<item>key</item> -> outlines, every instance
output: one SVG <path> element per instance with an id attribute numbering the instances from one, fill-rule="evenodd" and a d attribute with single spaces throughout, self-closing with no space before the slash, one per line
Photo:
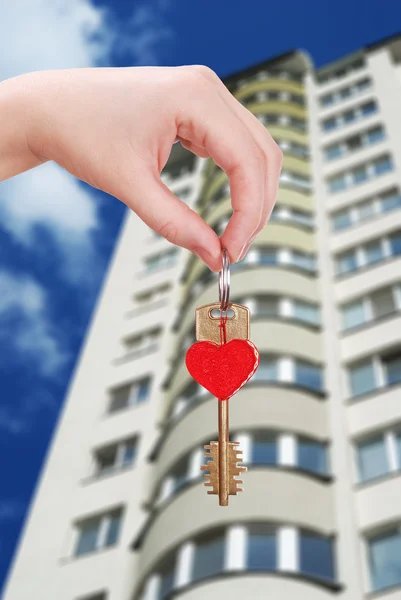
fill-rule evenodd
<path id="1" fill-rule="evenodd" d="M 244 482 L 236 478 L 247 469 L 242 463 L 242 452 L 239 446 L 239 442 L 229 442 L 229 400 L 218 400 L 218 441 L 213 441 L 204 446 L 207 463 L 201 466 L 201 470 L 210 472 L 204 474 L 205 486 L 211 488 L 207 493 L 218 495 L 220 506 L 228 506 L 229 495 L 235 495 L 243 490 L 239 486 Z M 220 334 L 221 321 L 220 317 L 213 317 L 215 313 L 220 313 L 220 304 L 216 303 L 196 308 L 195 324 L 197 341 L 209 341 L 220 344 L 221 332 Z M 233 339 L 249 339 L 249 310 L 244 306 L 236 304 L 230 304 L 229 309 L 233 316 L 226 319 L 225 328 L 225 341 L 229 342 Z"/>
<path id="2" fill-rule="evenodd" d="M 249 308 L 229 301 L 230 281 L 229 259 L 227 251 L 223 249 L 223 267 L 219 277 L 219 302 L 198 307 L 195 312 L 195 334 L 196 342 L 186 352 L 186 366 L 193 379 L 218 398 L 218 440 L 204 446 L 207 463 L 200 468 L 204 472 L 205 486 L 210 488 L 208 494 L 218 495 L 220 506 L 228 506 L 229 495 L 234 495 L 243 490 L 239 487 L 243 482 L 237 478 L 246 468 L 242 463 L 242 453 L 238 443 L 229 441 L 229 400 L 254 374 L 259 364 L 260 358 L 257 348 L 249 339 Z"/>

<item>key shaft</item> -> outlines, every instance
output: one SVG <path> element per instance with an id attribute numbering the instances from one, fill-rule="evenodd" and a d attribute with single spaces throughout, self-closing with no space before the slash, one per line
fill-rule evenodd
<path id="1" fill-rule="evenodd" d="M 229 432 L 229 421 L 228 400 L 224 401 L 218 400 L 218 432 L 219 442 L 218 446 L 219 462 L 219 502 L 220 506 L 228 506 L 229 486 L 229 473 L 228 454 Z"/>

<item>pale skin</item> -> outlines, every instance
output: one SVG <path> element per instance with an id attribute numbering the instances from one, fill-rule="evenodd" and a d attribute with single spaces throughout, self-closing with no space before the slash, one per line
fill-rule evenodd
<path id="1" fill-rule="evenodd" d="M 144 222 L 171 242 L 194 252 L 214 271 L 221 270 L 221 247 L 227 248 L 232 263 L 242 259 L 256 236 L 265 226 L 275 202 L 283 154 L 263 125 L 233 97 L 215 73 L 206 66 L 195 65 L 178 67 L 93 68 L 29 73 L 0 83 L 0 182 L 48 161 L 54 161 L 81 180 L 118 198 L 136 213 Z M 229 176 L 233 214 L 221 238 L 193 211 L 170 191 L 159 178 L 168 158 L 173 144 L 176 140 L 199 157 L 211 157 Z"/>

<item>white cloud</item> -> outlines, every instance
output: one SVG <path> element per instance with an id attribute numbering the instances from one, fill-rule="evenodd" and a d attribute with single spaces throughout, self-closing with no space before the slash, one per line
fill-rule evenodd
<path id="1" fill-rule="evenodd" d="M 29 71 L 78 67 L 90 67 L 99 64 L 108 64 L 113 52 L 131 54 L 133 64 L 158 63 L 156 51 L 162 41 L 170 38 L 171 34 L 163 19 L 163 13 L 168 6 L 166 0 L 153 0 L 133 8 L 132 17 L 122 22 L 111 9 L 95 7 L 89 0 L 20 0 L 8 3 L 7 10 L 3 10 L 0 21 L 0 81 Z M 0 215 L 3 226 L 25 244 L 32 244 L 32 231 L 37 224 L 48 226 L 59 243 L 66 263 L 61 266 L 70 280 L 87 281 L 88 265 L 92 271 L 96 269 L 96 253 L 92 247 L 90 233 L 98 224 L 95 194 L 83 186 L 69 174 L 53 164 L 47 164 L 0 184 Z"/>
<path id="2" fill-rule="evenodd" d="M 4 350 L 2 354 L 3 365 L 8 360 L 18 359 L 23 362 L 31 360 L 42 374 L 48 376 L 56 375 L 69 357 L 62 347 L 54 332 L 48 317 L 48 310 L 45 292 L 39 284 L 30 277 L 14 275 L 2 269 L 0 273 L 0 342 Z"/>

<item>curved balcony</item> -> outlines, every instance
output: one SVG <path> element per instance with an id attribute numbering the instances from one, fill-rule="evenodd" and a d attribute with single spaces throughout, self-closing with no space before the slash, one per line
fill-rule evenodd
<path id="1" fill-rule="evenodd" d="M 401 520 L 401 511 L 399 499 L 401 498 L 401 477 L 399 472 L 396 472 L 383 479 L 375 479 L 361 485 L 356 493 L 356 498 L 360 528 L 364 531 L 376 529 L 384 526 L 389 523 Z"/>
<path id="2" fill-rule="evenodd" d="M 254 429 L 258 427 L 269 427 L 273 429 L 293 431 L 306 437 L 321 439 L 329 437 L 326 419 L 326 403 L 321 401 L 325 394 L 313 387 L 308 387 L 300 381 L 256 381 L 248 383 L 246 389 L 240 390 L 230 402 L 230 425 L 233 430 Z M 163 432 L 152 453 L 152 457 L 158 456 L 157 474 L 162 474 L 167 467 L 195 444 L 201 445 L 205 439 L 214 437 L 217 431 L 217 413 L 216 400 L 210 394 L 191 382 L 193 395 L 185 396 L 186 390 L 184 385 L 174 395 L 170 394 L 166 401 L 166 416 Z"/>
<path id="3" fill-rule="evenodd" d="M 254 378 L 264 378 L 263 359 L 267 359 L 269 366 L 273 359 L 277 362 L 285 358 L 290 366 L 288 375 L 289 381 L 295 380 L 294 371 L 297 359 L 319 368 L 322 356 L 321 336 L 319 331 L 307 328 L 295 322 L 275 321 L 260 321 L 253 330 L 251 338 L 258 349 L 261 356 L 261 364 Z M 167 397 L 171 398 L 178 394 L 180 390 L 188 385 L 192 380 L 187 370 L 183 356 L 178 367 L 173 369 L 172 374 L 165 384 L 168 389 Z M 277 372 L 267 375 L 266 382 L 273 380 L 286 381 L 280 378 L 279 367 L 274 367 Z M 318 386 L 312 385 L 310 387 L 318 389 Z"/>
<path id="4" fill-rule="evenodd" d="M 223 511 L 214 497 L 207 495 L 204 485 L 200 482 L 184 490 L 162 509 L 151 514 L 135 545 L 141 549 L 139 576 L 143 575 L 153 567 L 158 558 L 174 547 L 206 530 L 221 528 L 232 523 L 266 521 L 266 517 L 273 523 L 292 523 L 307 530 L 318 531 L 325 536 L 332 536 L 335 525 L 331 489 L 325 483 L 306 477 L 296 472 L 287 472 L 259 469 L 254 469 L 246 473 L 245 491 L 236 497 L 231 498 L 229 510 Z"/>
<path id="5" fill-rule="evenodd" d="M 236 91 L 234 95 L 238 100 L 242 100 L 252 94 L 267 91 L 285 91 L 290 93 L 304 95 L 304 83 L 297 81 L 292 81 L 288 79 L 272 78 L 260 80 L 253 80 Z"/>
<path id="6" fill-rule="evenodd" d="M 301 231 L 296 228 L 283 224 L 273 223 L 262 231 L 254 242 L 253 247 L 242 261 L 231 266 L 232 274 L 240 271 L 262 266 L 269 269 L 273 267 L 303 272 L 311 277 L 316 276 L 316 263 L 314 254 L 315 246 L 315 238 L 313 233 Z M 191 257 L 183 276 L 184 285 L 182 292 L 183 303 L 190 302 L 191 295 L 198 296 L 208 283 L 214 280 L 215 276 L 204 264 L 201 260 Z M 267 276 L 268 270 L 263 275 Z"/>
<path id="7" fill-rule="evenodd" d="M 316 281 L 309 273 L 283 268 L 279 265 L 275 266 L 270 266 L 268 272 L 265 266 L 256 265 L 234 271 L 231 276 L 232 298 L 247 297 L 254 295 L 273 293 L 278 295 L 291 296 L 297 291 L 297 297 L 309 302 L 318 303 L 320 299 Z M 190 286 L 185 286 L 183 292 L 183 307 L 180 311 L 180 315 L 175 327 L 179 338 L 184 331 L 189 331 L 189 326 L 193 324 L 195 307 L 217 301 L 217 277 L 212 275 L 210 279 L 199 292 L 190 298 L 188 294 Z"/>
<path id="8" fill-rule="evenodd" d="M 290 102 L 269 102 L 254 102 L 247 105 L 248 110 L 254 114 L 259 115 L 283 115 L 303 120 L 307 119 L 307 112 L 306 108 Z"/>

